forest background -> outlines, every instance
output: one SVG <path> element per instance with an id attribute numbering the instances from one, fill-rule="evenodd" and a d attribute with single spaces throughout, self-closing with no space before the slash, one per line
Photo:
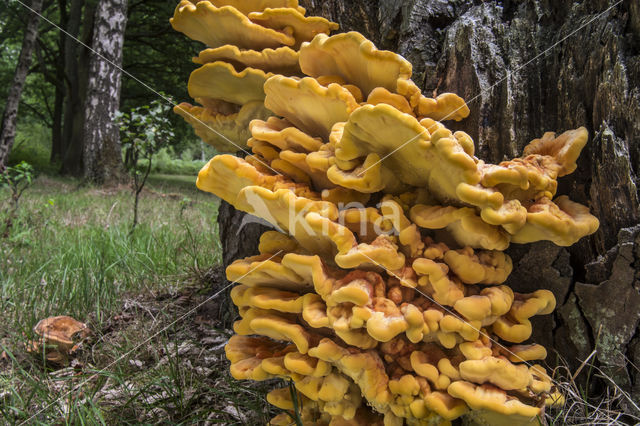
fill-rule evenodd
<path id="1" fill-rule="evenodd" d="M 15 142 L 7 163 L 16 164 L 24 160 L 33 165 L 37 170 L 74 176 L 83 176 L 85 171 L 82 161 L 83 142 L 82 131 L 85 125 L 84 102 L 86 95 L 90 52 L 82 43 L 91 46 L 96 0 L 44 0 L 42 7 L 42 15 L 23 91 L 20 98 Z M 127 21 L 122 52 L 122 68 L 137 79 L 123 77 L 120 95 L 120 111 L 126 111 L 149 104 L 160 97 L 137 80 L 144 82 L 168 98 L 180 101 L 188 99 L 185 80 L 194 68 L 190 58 L 198 51 L 198 43 L 176 33 L 169 24 L 175 5 L 175 1 L 141 0 L 126 5 Z M 2 1 L 0 5 L 0 111 L 4 111 L 23 41 L 28 20 L 33 19 L 34 13 L 17 1 Z M 180 116 L 168 113 L 175 135 L 170 144 L 162 149 L 154 167 L 156 171 L 181 174 L 194 174 L 203 163 L 215 154 L 214 150 L 200 141 Z"/>

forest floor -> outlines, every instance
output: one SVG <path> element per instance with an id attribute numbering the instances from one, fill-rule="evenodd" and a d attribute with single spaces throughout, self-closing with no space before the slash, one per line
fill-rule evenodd
<path id="1" fill-rule="evenodd" d="M 216 220 L 218 199 L 196 190 L 192 176 L 152 176 L 141 200 L 140 225 L 130 234 L 133 199 L 130 188 L 124 186 L 110 189 L 86 187 L 76 180 L 41 176 L 24 194 L 11 231 L 0 244 L 0 424 L 214 424 L 264 424 L 272 416 L 265 400 L 267 383 L 251 386 L 241 385 L 229 376 L 223 345 L 232 331 L 220 328 L 212 319 L 218 301 L 211 298 L 221 281 L 220 252 Z M 54 365 L 46 361 L 42 353 L 29 353 L 26 349 L 34 338 L 33 326 L 41 319 L 57 315 L 68 315 L 87 324 L 92 333 L 79 346 L 67 365 Z M 4 217 L 0 214 L 0 228 L 4 228 Z M 8 195 L 0 192 L 0 202 Z"/>
<path id="2" fill-rule="evenodd" d="M 221 257 L 217 225 L 218 199 L 195 188 L 193 176 L 153 175 L 141 198 L 139 225 L 131 232 L 133 198 L 130 187 L 102 188 L 82 186 L 78 180 L 40 176 L 24 195 L 9 235 L 0 240 L 0 424 L 235 424 L 250 425 L 265 424 L 278 412 L 266 402 L 266 392 L 275 386 L 273 382 L 239 382 L 231 378 L 223 347 L 233 331 L 214 321 L 221 309 L 226 309 L 222 294 L 223 272 L 219 265 Z M 619 392 L 593 400 L 572 380 L 579 372 L 563 374 L 560 386 L 568 404 L 546 414 L 546 424 L 630 424 L 618 408 Z M 63 366 L 46 361 L 43 351 L 27 351 L 36 338 L 32 328 L 43 318 L 66 314 L 87 324 L 91 333 Z M 4 229 L 7 193 L 0 192 L 0 236 Z M 593 368 L 586 363 L 581 367 L 590 377 Z"/>

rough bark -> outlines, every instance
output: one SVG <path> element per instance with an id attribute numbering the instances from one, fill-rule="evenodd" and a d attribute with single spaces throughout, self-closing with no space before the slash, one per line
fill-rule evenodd
<path id="1" fill-rule="evenodd" d="M 38 32 L 38 25 L 40 21 L 40 13 L 42 9 L 43 0 L 33 0 L 30 5 L 32 10 L 28 12 L 27 24 L 25 30 L 20 54 L 17 63 L 11 88 L 10 88 L 0 126 L 0 172 L 4 170 L 7 165 L 8 158 L 15 139 L 17 123 L 17 115 L 21 96 L 24 85 L 32 60 L 32 55 L 35 45 Z"/>
<path id="2" fill-rule="evenodd" d="M 65 116 L 64 130 L 60 148 L 61 152 L 61 173 L 77 176 L 83 176 L 83 156 L 86 103 L 90 60 L 93 54 L 90 49 L 84 46 L 91 46 L 93 42 L 94 22 L 97 0 L 85 0 L 82 22 L 82 32 L 80 39 L 84 45 L 74 44 L 75 57 L 66 55 L 62 58 L 63 64 L 63 75 L 67 77 L 66 68 L 71 67 L 75 69 L 73 73 L 77 79 L 77 83 L 72 87 L 75 92 L 74 98 L 78 105 L 74 108 L 68 107 L 67 110 L 73 115 Z M 65 85 L 67 89 L 72 86 Z M 64 93 L 68 96 L 68 90 Z"/>
<path id="3" fill-rule="evenodd" d="M 589 130 L 590 140 L 582 155 L 576 173 L 562 178 L 558 192 L 589 206 L 601 222 L 600 231 L 569 248 L 558 247 L 550 243 L 510 246 L 509 253 L 514 261 L 514 272 L 507 283 L 517 291 L 529 291 L 546 287 L 556 294 L 558 308 L 554 314 L 535 319 L 533 340 L 546 345 L 574 369 L 597 347 L 597 362 L 624 390 L 631 391 L 635 400 L 640 399 L 640 373 L 629 361 L 640 367 L 640 271 L 640 210 L 636 185 L 640 152 L 640 2 L 626 0 L 600 15 L 616 2 L 603 1 L 514 1 L 338 0 L 301 0 L 309 15 L 320 15 L 339 23 L 343 31 L 356 30 L 373 40 L 379 47 L 396 51 L 411 61 L 414 68 L 414 79 L 426 93 L 456 92 L 466 99 L 472 112 L 466 120 L 452 126 L 467 132 L 475 139 L 477 156 L 493 163 L 520 154 L 527 143 L 547 131 L 559 131 L 584 126 Z M 220 213 L 220 223 L 236 224 L 242 221 L 239 212 L 230 220 L 223 217 L 233 212 L 224 206 Z M 231 227 L 221 235 L 233 235 L 237 245 L 248 239 Z M 251 244 L 245 250 L 234 248 L 233 258 L 255 253 Z M 554 364 L 559 361 L 551 355 L 547 362 Z"/>
<path id="4" fill-rule="evenodd" d="M 119 107 L 121 80 L 122 51 L 127 15 L 127 0 L 107 0 L 98 3 L 95 16 L 92 48 L 93 50 L 90 61 L 85 113 L 83 159 L 84 173 L 85 178 L 98 183 L 102 183 L 120 180 L 122 176 L 121 150 L 118 127 L 114 124 L 113 119 Z"/>

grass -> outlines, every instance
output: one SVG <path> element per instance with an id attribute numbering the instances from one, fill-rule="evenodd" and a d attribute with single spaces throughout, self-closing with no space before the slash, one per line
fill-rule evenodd
<path id="1" fill-rule="evenodd" d="M 185 206 L 185 201 L 152 193 L 148 194 L 141 207 L 141 227 L 129 238 L 132 209 L 132 197 L 127 188 L 104 189 L 92 188 L 78 188 L 76 182 L 62 179 L 42 178 L 24 195 L 12 233 L 3 245 L 0 263 L 0 308 L 16 320 L 16 325 L 31 323 L 44 315 L 63 312 L 82 318 L 92 312 L 101 321 L 103 311 L 110 312 L 123 293 L 166 289 L 180 281 L 180 276 L 186 272 L 184 265 L 215 265 L 219 260 L 216 221 L 216 201 L 192 190 L 189 206 Z"/>
<path id="2" fill-rule="evenodd" d="M 268 384 L 244 386 L 230 378 L 223 348 L 230 331 L 217 329 L 211 318 L 217 307 L 208 297 L 222 278 L 215 268 L 220 263 L 220 247 L 216 220 L 218 200 L 195 189 L 193 176 L 153 175 L 143 194 L 140 211 L 141 223 L 130 236 L 133 198 L 129 187 L 109 188 L 80 187 L 77 180 L 41 176 L 23 197 L 17 218 L 8 238 L 0 240 L 0 311 L 3 315 L 0 330 L 0 424 L 128 424 L 151 423 L 189 424 L 200 422 L 235 424 L 259 424 L 271 417 L 264 397 Z M 25 345 L 33 336 L 32 328 L 41 319 L 56 315 L 69 315 L 88 324 L 93 334 L 82 345 L 73 363 L 65 368 L 53 368 L 40 356 L 26 353 Z"/>
<path id="3" fill-rule="evenodd" d="M 564 404 L 558 407 L 551 407 L 545 412 L 546 425 L 599 425 L 640 424 L 640 408 L 630 395 L 618 386 L 618 384 L 595 364 L 594 357 L 598 349 L 595 349 L 576 371 L 572 373 L 564 360 L 560 359 L 560 365 L 554 369 L 554 382 L 564 399 Z M 591 393 L 589 383 L 598 379 L 600 385 L 596 394 Z M 581 382 L 576 379 L 584 371 L 587 376 L 585 381 Z"/>

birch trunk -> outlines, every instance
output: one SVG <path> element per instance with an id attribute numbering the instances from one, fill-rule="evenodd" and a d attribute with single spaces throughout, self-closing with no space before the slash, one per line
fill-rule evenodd
<path id="1" fill-rule="evenodd" d="M 127 0 L 103 0 L 98 3 L 95 16 L 91 58 L 89 65 L 89 75 L 85 111 L 83 162 L 85 178 L 96 183 L 106 183 L 120 180 L 122 176 L 121 150 L 118 126 L 112 121 L 119 106 L 121 83 L 121 69 L 125 28 L 127 19 Z"/>
<path id="2" fill-rule="evenodd" d="M 39 15 L 42 9 L 43 0 L 33 0 L 30 5 L 32 11 L 27 11 L 28 15 L 23 41 L 15 72 L 13 81 L 8 96 L 0 127 L 0 173 L 6 168 L 9 155 L 13 145 L 15 138 L 17 123 L 17 117 L 20 99 L 24 85 L 32 59 L 32 55 L 38 33 L 38 26 L 40 19 Z"/>

